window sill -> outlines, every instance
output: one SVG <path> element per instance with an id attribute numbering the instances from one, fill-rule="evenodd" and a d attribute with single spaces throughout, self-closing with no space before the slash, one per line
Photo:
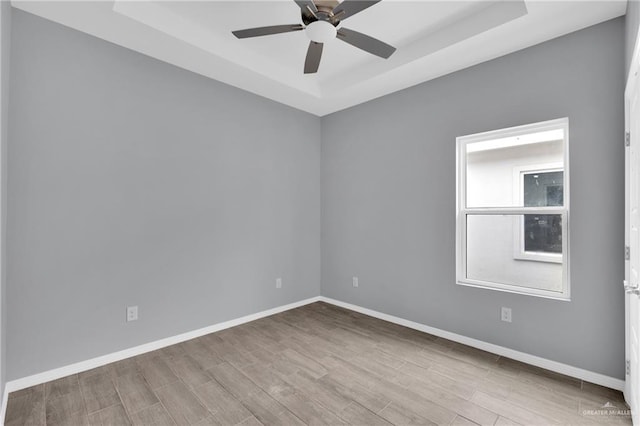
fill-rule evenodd
<path id="1" fill-rule="evenodd" d="M 479 288 L 489 290 L 504 292 L 523 295 L 543 298 L 561 301 L 570 302 L 571 300 L 570 295 L 552 291 L 521 287 L 511 285 L 487 282 L 483 281 L 467 279 L 458 279 L 455 284 L 462 286 Z"/>
<path id="2" fill-rule="evenodd" d="M 552 263 L 556 263 L 561 264 L 563 261 L 562 254 L 541 254 L 533 252 L 520 252 L 518 253 L 514 253 L 513 257 L 515 260 L 532 261 Z"/>

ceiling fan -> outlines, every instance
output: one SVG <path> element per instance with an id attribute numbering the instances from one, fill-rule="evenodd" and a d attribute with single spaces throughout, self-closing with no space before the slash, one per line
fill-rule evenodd
<path id="1" fill-rule="evenodd" d="M 293 0 L 300 7 L 303 24 L 280 25 L 252 28 L 231 32 L 239 39 L 305 30 L 307 37 L 311 40 L 307 52 L 304 68 L 304 74 L 317 73 L 319 66 L 324 44 L 336 38 L 374 55 L 387 59 L 395 52 L 396 48 L 379 40 L 359 32 L 342 27 L 337 28 L 342 21 L 381 1 L 377 0 L 366 1 L 362 0 L 345 0 L 341 2 L 334 0 Z"/>

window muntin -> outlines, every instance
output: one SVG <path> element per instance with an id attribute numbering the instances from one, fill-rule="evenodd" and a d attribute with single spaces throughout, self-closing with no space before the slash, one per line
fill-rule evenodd
<path id="1" fill-rule="evenodd" d="M 568 119 L 551 121 L 462 137 L 458 137 L 458 166 L 457 283 L 467 285 L 569 300 L 568 261 Z"/>

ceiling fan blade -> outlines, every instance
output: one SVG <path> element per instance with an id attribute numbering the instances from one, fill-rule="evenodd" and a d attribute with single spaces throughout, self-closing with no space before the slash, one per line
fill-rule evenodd
<path id="1" fill-rule="evenodd" d="M 356 31 L 345 28 L 340 28 L 337 32 L 337 38 L 353 46 L 380 57 L 387 59 L 395 52 L 396 48 L 379 40 Z"/>
<path id="2" fill-rule="evenodd" d="M 376 4 L 382 0 L 344 0 L 337 6 L 333 10 L 333 14 L 337 16 L 338 19 L 343 20 L 356 14 Z"/>
<path id="3" fill-rule="evenodd" d="M 321 58 L 323 47 L 323 43 L 319 43 L 311 41 L 308 49 L 304 67 L 304 74 L 316 73 L 318 70 Z"/>
<path id="4" fill-rule="evenodd" d="M 317 19 L 317 14 L 318 10 L 315 4 L 312 0 L 294 0 L 296 4 L 300 7 L 304 15 L 316 17 Z"/>
<path id="5" fill-rule="evenodd" d="M 259 27 L 241 30 L 233 31 L 233 35 L 240 39 L 254 37 L 283 33 L 303 30 L 304 26 L 300 24 L 294 24 L 292 25 L 279 25 L 273 26 Z"/>

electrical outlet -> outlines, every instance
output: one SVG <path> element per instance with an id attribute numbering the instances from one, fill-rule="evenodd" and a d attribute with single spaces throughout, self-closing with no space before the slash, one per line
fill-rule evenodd
<path id="1" fill-rule="evenodd" d="M 503 307 L 501 309 L 501 321 L 511 323 L 512 321 L 512 312 L 511 308 Z"/>
<path id="2" fill-rule="evenodd" d="M 282 288 L 282 278 L 277 278 L 276 281 L 276 288 L 278 289 Z"/>
<path id="3" fill-rule="evenodd" d="M 359 285 L 359 281 L 358 277 L 353 277 L 352 279 L 352 283 L 353 287 L 358 287 Z"/>
<path id="4" fill-rule="evenodd" d="M 127 316 L 127 322 L 134 321 L 138 320 L 138 306 L 131 306 L 127 308 L 126 312 Z"/>

